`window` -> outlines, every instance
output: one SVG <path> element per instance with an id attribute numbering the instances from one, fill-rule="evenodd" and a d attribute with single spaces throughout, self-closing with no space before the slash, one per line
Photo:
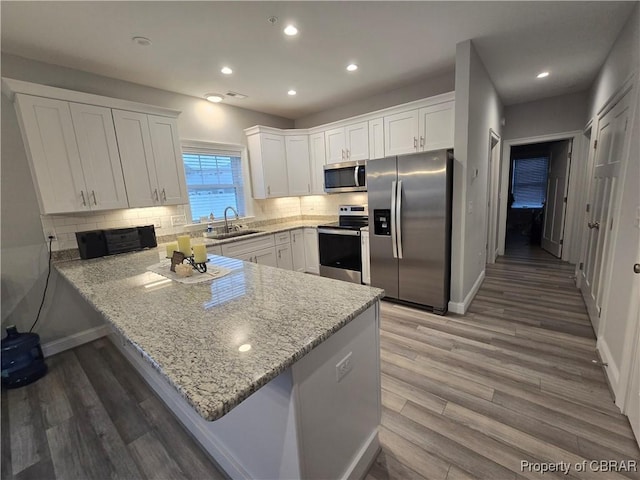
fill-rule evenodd
<path id="1" fill-rule="evenodd" d="M 183 149 L 183 158 L 191 211 L 192 223 L 198 223 L 202 217 L 209 217 L 212 212 L 216 220 L 223 218 L 225 208 L 231 206 L 235 208 L 240 216 L 246 216 L 245 199 L 242 172 L 242 163 L 241 152 L 211 148 L 185 145 Z"/>
<path id="2" fill-rule="evenodd" d="M 546 193 L 548 164 L 549 160 L 548 157 L 538 157 L 534 158 L 522 158 L 514 160 L 512 182 L 513 203 L 511 208 L 542 208 L 545 202 Z"/>

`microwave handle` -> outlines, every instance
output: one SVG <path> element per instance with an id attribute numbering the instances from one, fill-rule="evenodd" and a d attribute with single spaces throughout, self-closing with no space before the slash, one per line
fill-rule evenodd
<path id="1" fill-rule="evenodd" d="M 358 172 L 359 166 L 355 166 L 354 169 L 354 179 L 355 185 L 356 187 L 360 187 L 358 177 Z"/>

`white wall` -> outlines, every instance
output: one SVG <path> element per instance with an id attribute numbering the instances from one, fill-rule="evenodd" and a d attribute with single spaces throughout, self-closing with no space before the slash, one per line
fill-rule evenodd
<path id="1" fill-rule="evenodd" d="M 553 97 L 537 101 L 505 106 L 504 111 L 505 125 L 503 129 L 504 140 L 508 140 L 548 135 L 564 132 L 582 130 L 586 124 L 586 120 L 588 97 L 588 91 Z"/>
<path id="2" fill-rule="evenodd" d="M 47 252 L 42 224 L 54 223 L 67 242 L 66 246 L 73 246 L 73 230 L 100 224 L 119 226 L 136 225 L 157 217 L 167 218 L 180 211 L 180 207 L 157 209 L 137 209 L 133 212 L 123 210 L 91 215 L 52 216 L 41 219 L 14 108 L 6 96 L 2 95 L 1 195 L 2 311 L 2 326 L 14 323 L 20 328 L 28 328 L 34 319 L 40 300 L 46 274 Z M 215 105 L 204 100 L 75 70 L 2 54 L 2 75 L 11 78 L 181 110 L 179 121 L 181 138 L 228 143 L 246 144 L 243 129 L 258 124 L 291 129 L 293 121 L 226 105 Z M 53 272 L 46 306 L 37 331 L 46 342 L 95 326 L 99 319 L 77 302 L 71 301 L 76 293 Z M 253 210 L 257 218 L 273 218 L 283 210 L 292 215 L 300 214 L 300 200 L 292 199 L 253 201 Z"/>
<path id="3" fill-rule="evenodd" d="M 450 308 L 455 311 L 468 307 L 470 295 L 484 271 L 486 261 L 487 195 L 487 182 L 490 142 L 490 129 L 501 136 L 502 103 L 483 63 L 470 40 L 459 43 L 456 48 L 455 107 L 455 125 L 452 248 L 451 297 Z"/>
<path id="4" fill-rule="evenodd" d="M 310 115 L 295 120 L 295 128 L 307 128 L 332 122 L 413 101 L 452 91 L 454 87 L 455 76 L 453 70 L 437 76 L 380 94 L 372 96 Z"/>

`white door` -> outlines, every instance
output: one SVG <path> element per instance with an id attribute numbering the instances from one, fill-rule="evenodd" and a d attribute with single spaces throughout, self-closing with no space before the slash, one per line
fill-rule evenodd
<path id="1" fill-rule="evenodd" d="M 112 115 L 110 108 L 82 104 L 70 103 L 70 108 L 83 170 L 88 200 L 91 210 L 100 210 L 129 208 Z"/>
<path id="2" fill-rule="evenodd" d="M 629 133 L 627 130 L 629 114 L 630 95 L 628 93 L 598 121 L 596 150 L 590 194 L 588 222 L 588 231 L 587 246 L 583 264 L 581 289 L 594 330 L 598 333 L 602 299 L 602 276 L 603 266 L 609 260 L 608 249 L 609 232 L 611 231 L 613 218 L 611 209 L 618 190 L 620 165 L 626 137 Z"/>
<path id="3" fill-rule="evenodd" d="M 173 118 L 149 115 L 148 119 L 159 190 L 160 200 L 163 205 L 188 204 L 189 200 L 186 184 L 184 166 L 177 125 L 177 120 Z"/>
<path id="4" fill-rule="evenodd" d="M 453 148 L 454 144 L 454 102 L 447 103 L 423 108 L 421 108 L 419 114 L 419 130 L 420 134 L 419 145 L 419 151 L 429 151 L 449 148 Z"/>
<path id="5" fill-rule="evenodd" d="M 303 195 L 307 195 L 311 193 L 310 165 L 309 140 L 308 135 L 298 135 L 294 136 L 285 136 L 286 159 L 289 188 L 289 194 L 293 196 Z"/>
<path id="6" fill-rule="evenodd" d="M 147 115 L 128 111 L 112 110 L 118 145 L 127 193 L 130 207 L 144 207 L 160 205 L 160 197 L 157 179 Z"/>
<path id="7" fill-rule="evenodd" d="M 276 253 L 274 247 L 270 247 L 253 252 L 253 256 L 255 263 L 262 265 L 276 267 L 278 266 Z"/>
<path id="8" fill-rule="evenodd" d="M 369 131 L 369 159 L 373 159 L 384 158 L 385 155 L 384 150 L 384 121 L 382 117 L 368 121 Z"/>
<path id="9" fill-rule="evenodd" d="M 318 235 L 316 228 L 305 228 L 304 233 L 305 257 L 306 271 L 312 273 L 319 274 L 319 258 Z"/>
<path id="10" fill-rule="evenodd" d="M 628 400 L 625 408 L 625 412 L 629 419 L 631 426 L 636 438 L 636 441 L 640 447 L 640 339 L 637 344 L 632 366 L 630 379 Z M 636 297 L 635 303 L 636 321 L 640 323 L 640 312 L 638 309 L 638 301 Z"/>
<path id="11" fill-rule="evenodd" d="M 411 110 L 413 111 L 404 112 L 384 117 L 384 138 L 385 156 L 391 156 L 418 152 L 419 121 L 419 110 Z"/>
<path id="12" fill-rule="evenodd" d="M 265 184 L 267 192 L 267 197 L 280 197 L 288 195 L 288 184 L 284 138 L 280 135 L 268 134 L 261 134 L 260 136 L 264 177 Z"/>
<path id="13" fill-rule="evenodd" d="M 276 257 L 277 267 L 282 269 L 293 270 L 293 266 L 292 251 L 290 244 L 276 246 Z"/>
<path id="14" fill-rule="evenodd" d="M 324 175 L 325 155 L 325 136 L 324 132 L 320 132 L 309 136 L 310 152 L 310 166 L 311 170 L 310 174 L 311 180 L 311 191 L 315 194 L 324 194 Z"/>
<path id="15" fill-rule="evenodd" d="M 368 122 L 362 122 L 345 127 L 345 139 L 346 157 L 347 161 L 361 161 L 369 159 L 369 129 Z"/>
<path id="16" fill-rule="evenodd" d="M 17 110 L 21 120 L 25 144 L 31 161 L 30 165 L 37 184 L 37 191 L 42 214 L 50 214 L 89 210 L 89 206 L 80 157 L 76 141 L 71 114 L 68 102 L 32 96 L 17 94 L 15 100 Z"/>
<path id="17" fill-rule="evenodd" d="M 500 137 L 491 130 L 489 131 L 489 146 L 487 176 L 487 208 L 486 263 L 494 263 L 497 256 L 498 248 L 498 235 L 499 195 L 500 173 Z"/>
<path id="18" fill-rule="evenodd" d="M 291 242 L 292 254 L 293 270 L 300 272 L 305 272 L 306 268 L 305 250 L 304 235 L 304 229 L 296 229 L 291 232 Z"/>
<path id="19" fill-rule="evenodd" d="M 568 181 L 572 146 L 572 140 L 553 143 L 550 149 L 549 168 L 544 216 L 544 223 L 541 244 L 542 248 L 560 259 L 562 253 Z"/>
<path id="20" fill-rule="evenodd" d="M 345 129 L 341 127 L 335 129 L 329 130 L 325 132 L 325 139 L 326 161 L 327 164 L 347 162 L 345 144 Z"/>

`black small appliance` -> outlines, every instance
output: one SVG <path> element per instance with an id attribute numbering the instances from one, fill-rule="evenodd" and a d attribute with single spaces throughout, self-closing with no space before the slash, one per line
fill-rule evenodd
<path id="1" fill-rule="evenodd" d="M 1 340 L 1 371 L 2 385 L 9 388 L 15 388 L 32 383 L 46 374 L 47 370 L 42 350 L 40 344 L 40 338 L 38 334 L 32 333 L 20 333 L 14 325 L 7 327 L 7 336 Z"/>

